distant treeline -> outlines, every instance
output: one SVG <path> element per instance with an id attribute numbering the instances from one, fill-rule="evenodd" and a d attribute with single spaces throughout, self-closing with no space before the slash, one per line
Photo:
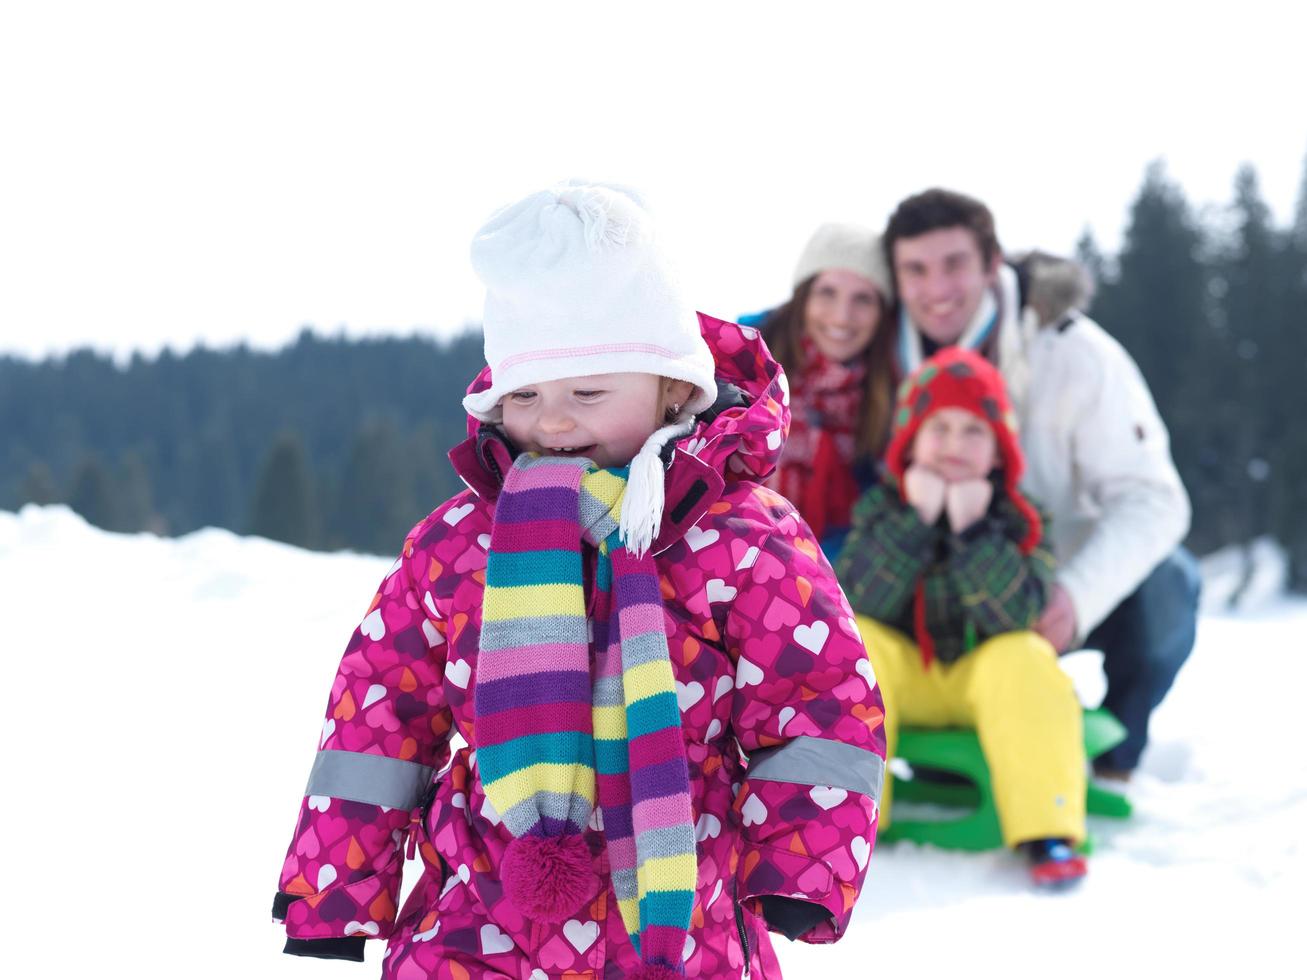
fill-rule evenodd
<path id="1" fill-rule="evenodd" d="M 371 340 L 323 339 L 305 330 L 294 344 L 274 353 L 237 348 L 134 358 L 121 368 L 106 357 L 85 350 L 39 363 L 0 358 L 0 508 L 15 508 L 25 502 L 66 502 L 94 524 L 113 530 L 177 534 L 210 525 L 251 532 L 313 548 L 352 548 L 382 554 L 396 551 L 413 522 L 461 487 L 444 454 L 467 434 L 460 401 L 467 383 L 483 365 L 480 334 L 470 333 L 443 344 L 419 338 Z"/>
<path id="2" fill-rule="evenodd" d="M 323 338 L 305 330 L 294 344 L 274 353 L 237 348 L 133 358 L 125 367 L 86 350 L 38 363 L 0 357 L 0 508 L 13 509 L 28 501 L 68 503 L 98 526 L 174 534 L 213 524 L 323 549 L 346 547 L 383 554 L 394 552 L 412 523 L 462 486 L 443 457 L 465 435 L 462 390 L 482 365 L 480 337 L 474 331 L 444 343 L 420 338 L 353 341 Z M 1196 507 L 1190 546 L 1201 553 L 1271 533 L 1291 551 L 1297 585 L 1307 584 L 1307 183 L 1290 228 L 1275 227 L 1250 168 L 1239 173 L 1230 205 L 1196 214 L 1160 164 L 1153 164 L 1132 207 L 1120 254 L 1104 256 L 1087 234 L 1078 253 L 1099 284 L 1091 312 L 1136 357 L 1172 433 L 1173 452 Z"/>

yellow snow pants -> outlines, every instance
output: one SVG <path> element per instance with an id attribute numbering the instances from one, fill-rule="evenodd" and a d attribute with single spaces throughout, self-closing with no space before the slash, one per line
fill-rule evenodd
<path id="1" fill-rule="evenodd" d="M 1085 838 L 1086 766 L 1082 738 L 1082 710 L 1069 677 L 1061 670 L 1053 646 L 1033 631 L 1009 633 L 988 640 L 952 664 L 923 666 L 920 648 L 905 635 L 877 621 L 859 615 L 857 619 L 885 704 L 885 727 L 888 757 L 895 755 L 899 726 L 975 728 L 990 771 L 996 808 L 1005 844 L 1009 846 L 1040 838 L 1066 838 L 1078 842 Z M 881 827 L 890 824 L 892 780 L 887 772 L 882 798 Z"/>

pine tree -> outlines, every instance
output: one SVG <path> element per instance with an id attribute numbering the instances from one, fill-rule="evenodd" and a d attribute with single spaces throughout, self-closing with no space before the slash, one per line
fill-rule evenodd
<path id="1" fill-rule="evenodd" d="M 1086 227 L 1077 241 L 1075 251 L 1076 259 L 1088 272 L 1096 290 L 1108 277 L 1107 261 L 1096 241 L 1090 228 Z"/>
<path id="2" fill-rule="evenodd" d="M 409 530 L 419 517 L 413 491 L 414 477 L 407 450 L 394 422 L 388 418 L 375 418 L 362 424 L 355 434 L 342 476 L 335 525 L 340 531 L 347 546 L 375 554 L 389 554 L 397 551 Z"/>
<path id="3" fill-rule="evenodd" d="M 1173 455 L 1198 512 L 1206 512 L 1219 501 L 1227 462 L 1205 414 L 1206 399 L 1227 365 L 1213 324 L 1208 274 L 1204 264 L 1204 236 L 1183 195 L 1158 160 L 1147 168 L 1143 185 L 1130 209 L 1128 226 L 1114 274 L 1101 283 L 1091 310 L 1093 316 L 1126 347 L 1138 364 L 1171 435 Z M 1203 538 L 1213 526 L 1202 517 L 1195 519 L 1191 542 L 1201 550 L 1222 542 L 1218 536 Z"/>
<path id="4" fill-rule="evenodd" d="M 1275 407 L 1271 427 L 1277 436 L 1271 454 L 1269 497 L 1270 521 L 1273 533 L 1289 552 L 1292 584 L 1299 589 L 1307 588 L 1307 510 L 1304 506 L 1303 487 L 1307 487 L 1307 399 L 1302 382 L 1307 373 L 1307 163 L 1305 159 L 1294 224 L 1282 241 L 1278 278 L 1282 289 L 1277 331 L 1280 341 L 1269 361 L 1277 370 L 1268 373 L 1265 398 L 1272 399 Z"/>
<path id="5" fill-rule="evenodd" d="M 142 454 L 136 450 L 130 450 L 122 455 L 119 465 L 119 508 L 118 515 L 119 529 L 128 532 L 159 529 L 153 505 L 153 497 L 149 472 Z"/>
<path id="6" fill-rule="evenodd" d="M 97 455 L 87 455 L 78 467 L 68 499 L 69 505 L 89 523 L 106 530 L 115 530 L 119 527 L 117 490 L 111 475 Z"/>
<path id="7" fill-rule="evenodd" d="M 250 533 L 304 547 L 316 547 L 319 535 L 313 484 L 308 461 L 301 437 L 293 429 L 281 433 L 268 452 L 260 471 L 251 508 Z"/>
<path id="8" fill-rule="evenodd" d="M 1229 356 L 1222 386 L 1211 389 L 1206 408 L 1215 427 L 1229 438 L 1225 449 L 1230 463 L 1224 471 L 1227 483 L 1222 489 L 1222 512 L 1227 540 L 1243 543 L 1250 549 L 1253 538 L 1269 531 L 1270 519 L 1268 490 L 1278 409 L 1276 392 L 1267 386 L 1268 376 L 1280 373 L 1276 362 L 1279 320 L 1283 302 L 1279 268 L 1280 238 L 1273 229 L 1269 210 L 1261 197 L 1254 169 L 1244 165 L 1236 176 L 1230 235 L 1219 250 L 1215 266 L 1220 283 L 1220 320 L 1225 330 Z M 1250 559 L 1246 574 L 1253 572 Z"/>
<path id="9" fill-rule="evenodd" d="M 426 418 L 413 431 L 407 439 L 407 455 L 412 471 L 413 498 L 419 514 L 431 511 L 441 502 L 457 492 L 459 485 L 446 454 L 456 440 L 444 440 L 435 422 Z"/>
<path id="10" fill-rule="evenodd" d="M 223 417 L 212 424 L 194 440 L 187 475 L 194 488 L 187 501 L 190 519 L 198 526 L 231 527 L 241 511 L 241 465 L 229 421 Z"/>
<path id="11" fill-rule="evenodd" d="M 19 505 L 31 503 L 43 506 L 57 502 L 59 498 L 57 486 L 52 472 L 46 463 L 38 460 L 31 464 L 19 488 Z"/>
<path id="12" fill-rule="evenodd" d="M 1148 382 L 1160 410 L 1168 421 L 1176 413 L 1185 371 L 1182 354 L 1192 337 L 1209 324 L 1206 307 L 1206 278 L 1200 255 L 1203 238 L 1180 188 L 1169 179 L 1161 160 L 1149 165 L 1143 185 L 1130 210 L 1130 217 L 1112 288 L 1100 291 L 1093 308 L 1101 323 L 1130 351 Z"/>

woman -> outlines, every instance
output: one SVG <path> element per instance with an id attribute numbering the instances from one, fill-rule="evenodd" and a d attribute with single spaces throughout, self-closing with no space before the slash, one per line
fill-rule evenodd
<path id="1" fill-rule="evenodd" d="M 769 314 L 759 323 L 770 350 L 784 368 L 789 381 L 792 419 L 790 433 L 778 469 L 767 483 L 795 503 L 833 561 L 851 524 L 851 509 L 863 490 L 876 481 L 876 465 L 887 441 L 892 403 L 893 285 L 877 234 L 851 224 L 826 224 L 817 229 L 805 247 L 795 268 L 792 298 Z"/>

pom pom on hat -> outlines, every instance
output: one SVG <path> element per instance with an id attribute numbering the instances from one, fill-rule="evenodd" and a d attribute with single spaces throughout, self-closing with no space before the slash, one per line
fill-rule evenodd
<path id="1" fill-rule="evenodd" d="M 532 195 L 497 212 L 476 235 L 471 246 L 472 264 L 487 288 L 483 325 L 486 361 L 491 368 L 492 386 L 464 398 L 465 409 L 484 422 L 500 422 L 502 396 L 524 386 L 561 378 L 638 371 L 690 382 L 696 389 L 684 409 L 693 415 L 712 405 L 716 397 L 713 356 L 700 332 L 697 316 L 682 300 L 674 277 L 654 240 L 653 225 L 640 197 L 627 187 L 570 180 Z"/>

